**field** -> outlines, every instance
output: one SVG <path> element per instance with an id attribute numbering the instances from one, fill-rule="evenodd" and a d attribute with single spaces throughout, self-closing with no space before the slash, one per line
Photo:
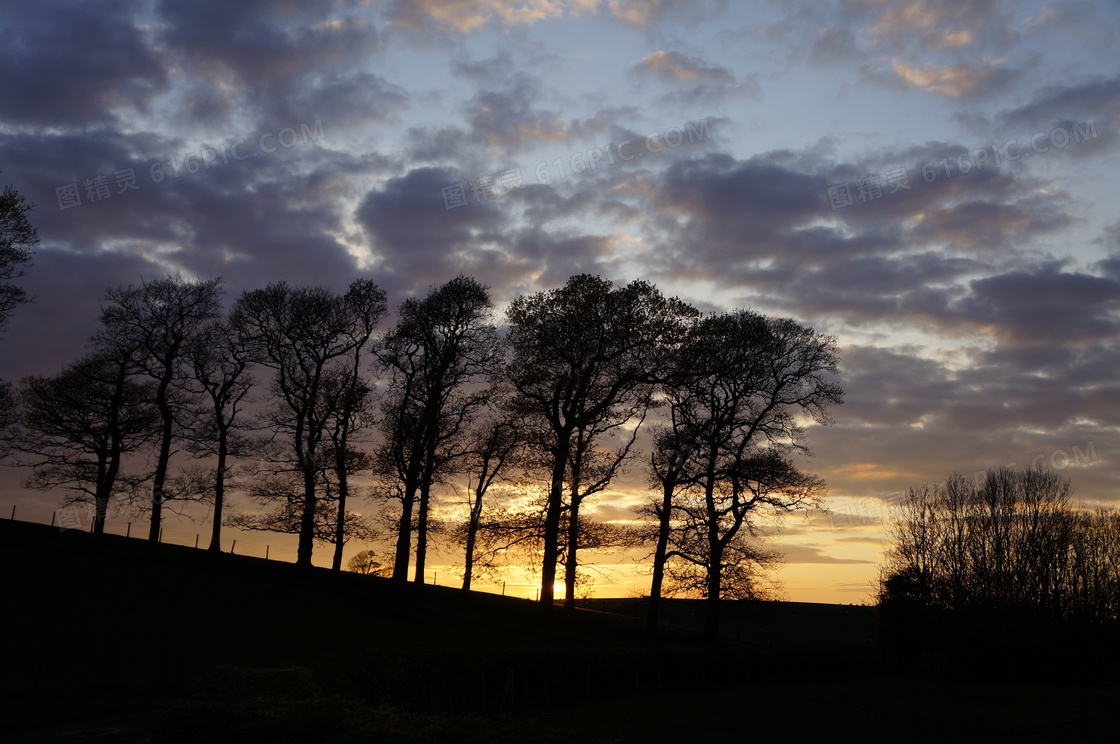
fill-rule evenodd
<path id="1" fill-rule="evenodd" d="M 874 645 L 874 612 L 871 608 L 783 603 L 729 605 L 723 628 L 727 640 L 716 649 L 703 646 L 696 631 L 700 615 L 695 602 L 672 601 L 665 615 L 668 623 L 655 642 L 644 634 L 643 600 L 591 601 L 573 615 L 547 617 L 531 602 L 436 587 L 399 586 L 387 580 L 331 572 L 165 545 L 150 554 L 142 541 L 0 521 L 3 652 L 0 663 L 0 742 L 64 741 L 249 742 L 413 741 L 544 742 L 680 741 L 699 736 L 739 740 L 763 736 L 795 741 L 857 736 L 862 740 L 969 741 L 1103 741 L 1113 735 L 1113 712 L 1120 701 L 1118 688 L 1006 686 L 900 679 L 881 672 Z"/>

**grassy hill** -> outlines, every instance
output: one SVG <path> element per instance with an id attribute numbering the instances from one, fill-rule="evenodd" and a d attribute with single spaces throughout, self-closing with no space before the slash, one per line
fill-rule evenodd
<path id="1" fill-rule="evenodd" d="M 654 643 L 644 635 L 642 600 L 598 600 L 570 616 L 544 613 L 529 601 L 377 579 L 166 545 L 150 554 L 144 541 L 0 520 L 0 588 L 5 602 L 0 627 L 6 647 L 0 658 L 0 733 L 137 713 L 133 727 L 154 730 L 163 742 L 498 741 L 632 741 L 640 732 L 646 741 L 677 741 L 694 735 L 789 734 L 791 730 L 836 735 L 836 720 L 826 726 L 807 720 L 804 711 L 855 717 L 863 727 L 902 725 L 932 697 L 942 704 L 968 704 L 963 692 L 930 682 L 890 680 L 877 670 L 871 608 L 797 603 L 731 604 L 723 627 L 728 640 L 718 649 L 703 646 L 695 629 L 701 616 L 696 602 L 673 601 L 665 616 L 671 623 Z M 1039 731 L 1038 710 L 1013 690 L 983 686 L 972 693 L 996 701 L 988 716 L 993 727 L 1006 715 L 1018 715 Z M 1113 689 L 1048 691 L 1048 699 L 1088 701 L 1112 709 L 1119 698 Z M 38 734 L 11 734 L 0 742 L 43 741 Z M 982 722 L 969 730 L 1002 740 Z M 115 718 L 96 725 L 112 728 Z"/>

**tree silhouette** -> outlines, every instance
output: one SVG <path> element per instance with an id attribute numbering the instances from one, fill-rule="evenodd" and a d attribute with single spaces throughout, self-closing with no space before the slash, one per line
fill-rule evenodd
<path id="1" fill-rule="evenodd" d="M 39 242 L 37 232 L 27 219 L 27 215 L 34 206 L 9 184 L 0 194 L 0 335 L 17 305 L 30 301 L 25 290 L 12 283 L 24 274 L 23 268 L 30 263 L 34 248 Z M 0 459 L 7 455 L 18 432 L 17 396 L 10 382 L 0 381 Z"/>
<path id="2" fill-rule="evenodd" d="M 395 477 L 397 481 L 385 495 L 401 500 L 392 578 L 407 581 L 413 524 L 417 533 L 415 582 L 424 583 L 432 486 L 453 461 L 463 456 L 468 448 L 465 437 L 476 413 L 485 406 L 488 394 L 477 386 L 486 382 L 500 360 L 500 343 L 491 317 L 492 305 L 488 289 L 472 278 L 461 276 L 431 290 L 424 299 L 407 299 L 398 309 L 398 324 L 387 337 L 379 359 L 390 374 L 389 392 L 382 404 L 386 441 L 379 455 L 379 468 L 384 477 Z"/>
<path id="3" fill-rule="evenodd" d="M 706 599 L 705 638 L 714 642 L 718 636 L 719 603 L 722 596 L 750 596 L 756 592 L 757 565 L 773 562 L 774 556 L 742 533 L 754 534 L 754 515 L 759 512 L 780 513 L 817 504 L 824 487 L 819 478 L 799 472 L 789 455 L 809 452 L 797 416 L 828 424 L 830 406 L 842 402 L 842 390 L 829 376 L 838 370 L 835 341 L 791 320 L 765 317 L 750 310 L 704 317 L 692 327 L 677 351 L 677 364 L 664 389 L 670 405 L 670 429 L 661 431 L 651 465 L 652 476 L 662 487 L 663 497 L 655 512 L 659 519 L 658 543 L 668 547 L 663 556 L 655 556 L 681 589 L 699 591 Z"/>
<path id="4" fill-rule="evenodd" d="M 467 477 L 466 489 L 467 495 L 468 519 L 458 533 L 465 548 L 463 590 L 468 592 L 471 588 L 476 562 L 480 557 L 478 552 L 480 532 L 483 527 L 483 512 L 487 494 L 495 483 L 508 477 L 508 471 L 519 463 L 524 446 L 516 422 L 499 415 L 484 422 L 473 431 L 470 438 L 473 444 L 465 455 L 464 473 Z M 488 553 L 492 556 L 495 552 L 491 549 Z"/>
<path id="5" fill-rule="evenodd" d="M 15 308 L 29 299 L 25 290 L 12 283 L 25 274 L 23 268 L 31 262 L 34 247 L 40 243 L 37 232 L 26 217 L 34 206 L 11 185 L 7 185 L 0 194 L 0 332 L 2 332 Z"/>
<path id="6" fill-rule="evenodd" d="M 228 459 L 247 454 L 248 440 L 237 433 L 238 420 L 247 396 L 254 382 L 249 372 L 250 362 L 236 335 L 225 321 L 214 321 L 203 328 L 187 343 L 186 354 L 193 377 L 193 386 L 200 388 L 190 429 L 188 446 L 198 455 L 211 455 L 216 458 L 212 486 L 212 501 L 214 508 L 211 539 L 208 551 L 220 552 L 220 539 L 227 481 L 229 472 Z"/>
<path id="7" fill-rule="evenodd" d="M 651 284 L 638 280 L 617 289 L 610 281 L 586 274 L 571 277 L 564 287 L 517 298 L 508 309 L 510 358 L 506 374 L 515 391 L 512 407 L 521 415 L 538 420 L 544 435 L 542 442 L 549 472 L 549 486 L 544 525 L 541 602 L 546 608 L 553 605 L 565 487 L 578 430 L 589 432 L 646 396 L 650 386 L 666 371 L 667 349 L 681 333 L 684 319 L 694 316 L 697 311 L 679 300 L 666 298 Z"/>
<path id="8" fill-rule="evenodd" d="M 285 490 L 281 495 L 285 502 L 284 513 L 270 523 L 287 526 L 293 510 L 300 513 L 297 565 L 310 567 L 317 526 L 317 485 L 320 475 L 323 440 L 331 411 L 322 404 L 322 384 L 332 366 L 349 366 L 349 359 L 366 345 L 386 312 L 384 291 L 368 280 L 354 281 L 343 296 L 320 287 L 291 288 L 284 281 L 241 294 L 230 315 L 230 325 L 236 329 L 252 360 L 274 371 L 271 390 L 276 402 L 266 416 L 270 426 L 288 442 L 281 464 L 294 469 L 302 482 L 302 492 L 297 496 Z"/>
<path id="9" fill-rule="evenodd" d="M 95 505 L 94 533 L 103 533 L 109 502 L 123 478 L 121 470 L 123 456 L 148 445 L 158 436 L 159 412 L 153 402 L 155 383 L 136 383 L 131 380 L 131 358 L 97 348 L 93 353 L 70 365 L 53 377 L 28 377 L 21 380 L 20 391 L 25 431 L 15 445 L 17 450 L 28 457 L 19 463 L 31 466 L 34 471 L 25 483 L 30 487 L 42 490 L 60 487 L 71 491 L 70 502 L 91 502 Z M 133 484 L 140 479 L 128 479 Z"/>
<path id="10" fill-rule="evenodd" d="M 326 431 L 330 446 L 324 459 L 331 464 L 325 470 L 325 477 L 332 479 L 338 504 L 332 568 L 338 572 L 342 567 L 342 553 L 344 541 L 346 508 L 351 494 L 350 477 L 355 474 L 370 469 L 373 461 L 369 455 L 353 446 L 352 437 L 371 422 L 373 401 L 372 387 L 360 374 L 361 349 L 354 352 L 352 365 L 348 368 L 334 370 L 324 376 L 321 400 L 326 412 Z"/>
<path id="11" fill-rule="evenodd" d="M 168 495 L 165 490 L 176 424 L 180 417 L 181 401 L 177 399 L 177 385 L 185 379 L 184 362 L 187 343 L 209 322 L 218 316 L 221 292 L 219 279 L 184 280 L 178 274 L 133 286 L 111 289 L 106 294 L 107 304 L 101 312 L 102 329 L 97 333 L 96 342 L 121 354 L 129 353 L 137 370 L 155 381 L 154 404 L 159 412 L 161 425 L 152 483 L 149 543 L 154 544 L 159 541 L 163 504 Z"/>

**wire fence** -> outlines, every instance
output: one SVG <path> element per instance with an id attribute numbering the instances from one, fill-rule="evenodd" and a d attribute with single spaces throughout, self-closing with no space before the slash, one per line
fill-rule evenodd
<path id="1" fill-rule="evenodd" d="M 297 556 L 296 537 L 274 533 L 264 534 L 223 526 L 220 538 L 220 550 L 224 552 L 284 562 L 294 562 Z M 76 503 L 53 509 L 39 504 L 18 503 L 5 506 L 0 513 L 0 518 L 43 524 L 65 530 L 93 531 L 95 511 L 93 504 Z M 190 517 L 171 512 L 165 515 L 160 528 L 159 542 L 204 550 L 209 548 L 212 535 L 212 524 L 208 522 L 194 521 Z M 147 539 L 150 531 L 150 520 L 132 513 L 110 507 L 106 515 L 104 530 L 106 534 L 142 539 Z"/>
<path id="2" fill-rule="evenodd" d="M 270 532 L 249 531 L 223 525 L 219 546 L 222 552 L 288 563 L 296 562 L 298 541 L 296 536 Z M 75 503 L 52 509 L 42 504 L 20 502 L 0 505 L 0 518 L 48 525 L 63 530 L 93 531 L 95 511 L 93 504 Z M 172 511 L 164 511 L 158 542 L 203 550 L 209 549 L 212 533 L 212 522 L 207 518 L 185 516 Z M 106 513 L 104 533 L 138 539 L 148 539 L 151 520 L 130 510 L 111 505 Z M 539 592 L 539 584 L 498 581 L 474 583 L 475 591 L 530 598 Z M 463 574 L 452 565 L 437 565 L 425 571 L 425 583 L 447 587 L 460 587 Z M 333 557 L 333 545 L 318 545 L 313 554 L 313 565 L 329 568 Z M 348 546 L 347 555 L 352 555 L 363 549 L 362 545 Z"/>

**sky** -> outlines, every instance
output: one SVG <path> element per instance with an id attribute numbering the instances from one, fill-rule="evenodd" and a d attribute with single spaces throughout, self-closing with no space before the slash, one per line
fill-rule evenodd
<path id="1" fill-rule="evenodd" d="M 1046 464 L 1063 471 L 1083 506 L 1120 503 L 1120 384 L 1120 5 L 1112 1 L 825 0 L 818 2 L 677 2 L 673 0 L 422 0 L 407 2 L 169 0 L 154 2 L 40 0 L 7 6 L 0 16 L 0 179 L 33 200 L 41 244 L 23 285 L 38 301 L 18 310 L 0 344 L 0 379 L 52 373 L 81 354 L 105 290 L 170 273 L 223 277 L 228 298 L 277 280 L 343 289 L 357 275 L 387 288 L 391 307 L 463 272 L 489 284 L 499 305 L 588 271 L 623 283 L 640 277 L 708 312 L 744 308 L 793 317 L 837 338 L 846 399 L 829 427 L 810 427 L 805 468 L 827 480 L 831 514 L 797 515 L 772 528 L 788 562 L 777 575 L 789 600 L 865 603 L 877 574 L 890 507 L 906 488 L 1004 465 Z M 644 483 L 636 470 L 596 502 L 599 519 L 627 519 Z M 649 578 L 624 564 L 601 575 L 599 594 L 634 594 Z M 61 495 L 26 493 L 9 474 L 0 502 L 51 510 Z"/>

